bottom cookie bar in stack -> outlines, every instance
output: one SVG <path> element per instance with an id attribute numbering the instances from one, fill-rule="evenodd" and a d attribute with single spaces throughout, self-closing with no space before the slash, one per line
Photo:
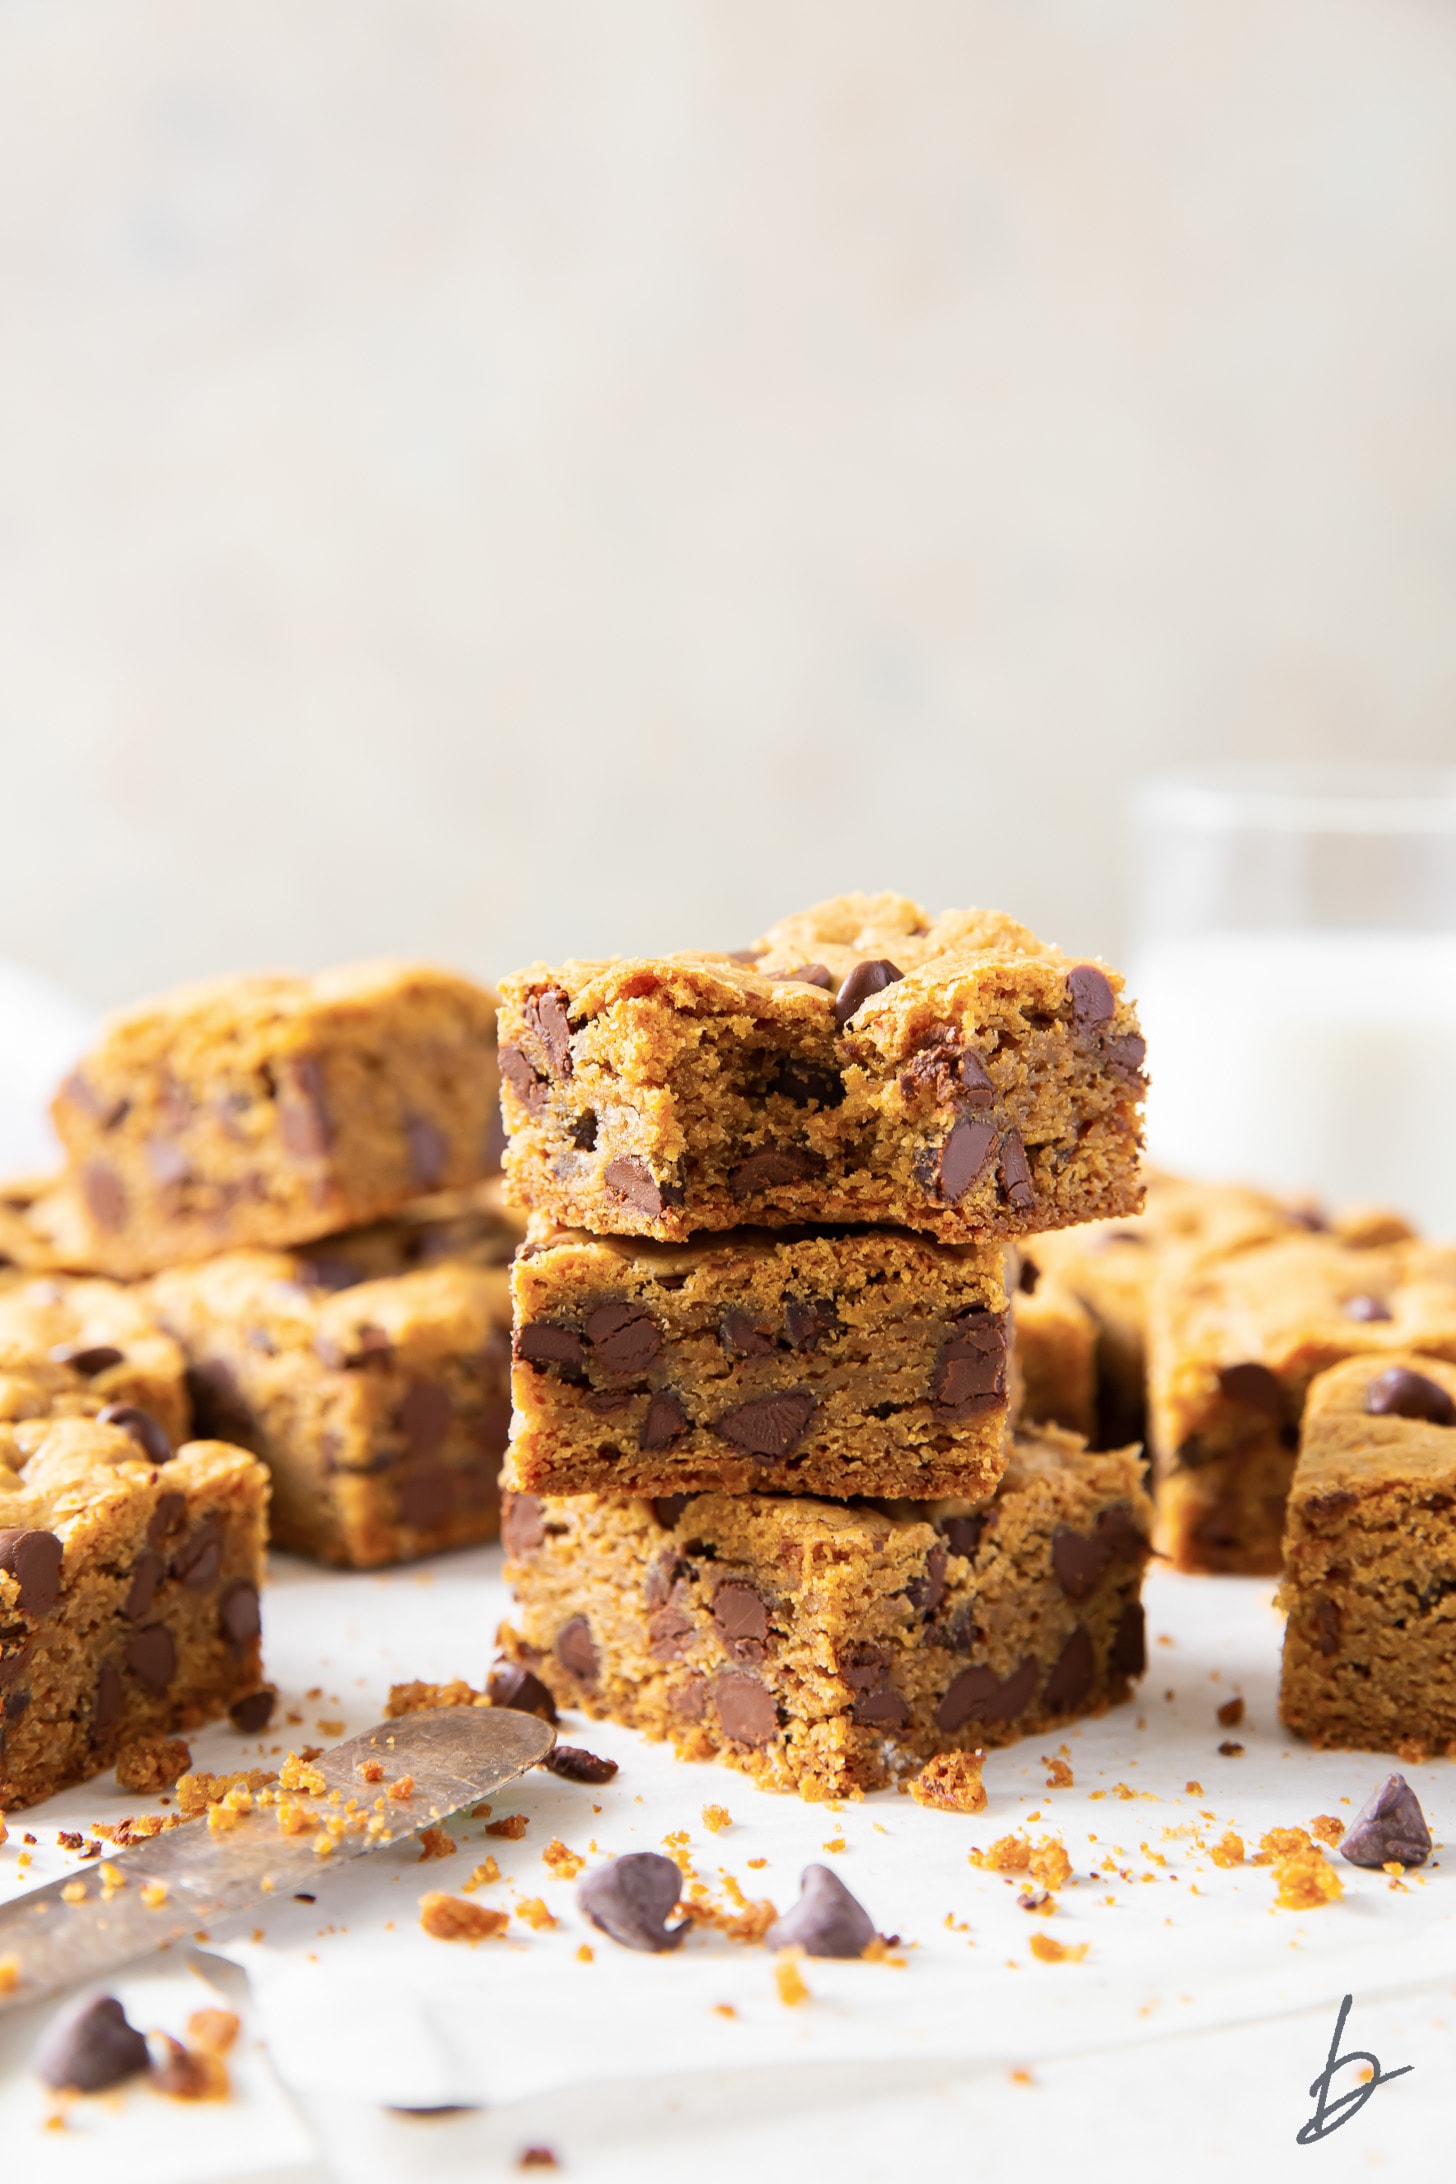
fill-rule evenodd
<path id="1" fill-rule="evenodd" d="M 794 1496 L 708 1494 L 657 1499 L 509 1496 L 503 1528 L 518 1620 L 500 1633 L 508 1658 L 536 1672 L 558 1701 L 671 1741 L 684 1757 L 723 1759 L 769 1786 L 816 1800 L 882 1787 L 941 1751 L 1003 1743 L 1122 1701 L 1145 1664 L 1140 1588 L 1152 1518 L 1135 1449 L 1092 1453 L 1075 1437 L 1051 1430 L 1020 1435 L 1000 1489 L 988 1500 L 840 1503 Z"/>

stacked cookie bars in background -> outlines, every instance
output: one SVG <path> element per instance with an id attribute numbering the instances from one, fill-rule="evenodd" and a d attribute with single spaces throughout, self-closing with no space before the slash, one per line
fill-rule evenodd
<path id="1" fill-rule="evenodd" d="M 385 963 L 308 978 L 239 978 L 181 991 L 115 1019 L 57 1095 L 54 1112 L 70 1164 L 57 1184 L 7 1194 L 0 1271 L 0 1810 L 120 1762 L 142 1787 L 141 1750 L 232 1707 L 241 1726 L 261 1727 L 271 1699 L 261 1687 L 259 1589 L 270 1499 L 274 1542 L 337 1564 L 365 1567 L 495 1536 L 508 1415 L 509 1308 L 504 1264 L 519 1233 L 492 1200 L 500 1144 L 492 994 L 462 978 L 430 968 Z"/>
<path id="2" fill-rule="evenodd" d="M 555 1695 L 814 1798 L 879 1786 L 939 1753 L 1003 1741 L 1121 1699 L 1143 1664 L 1140 1588 L 1150 1518 L 1136 1449 L 1096 1452 L 1056 1427 L 1012 1433 L 1015 1375 L 1006 1284 L 1008 1239 L 1138 1209 L 1142 1041 L 1115 974 L 1065 957 L 1004 917 L 968 912 L 933 920 L 903 897 L 844 897 L 779 925 L 747 953 L 534 966 L 504 982 L 499 1023 L 508 1200 L 531 1221 L 513 1268 L 514 1405 L 503 1532 L 518 1611 L 501 1638 L 512 1663 Z"/>

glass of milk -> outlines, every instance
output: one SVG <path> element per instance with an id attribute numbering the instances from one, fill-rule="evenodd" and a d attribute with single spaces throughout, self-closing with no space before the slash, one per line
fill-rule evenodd
<path id="1" fill-rule="evenodd" d="M 1330 1203 L 1375 1202 L 1402 1210 L 1426 1233 L 1456 1237 L 1456 768 L 1391 767 L 1280 766 L 1197 769 L 1150 779 L 1135 793 L 1141 891 L 1131 976 L 1148 1042 L 1150 1156 L 1156 1164 L 1200 1177 L 1242 1179 L 1284 1190 L 1309 1190 Z"/>

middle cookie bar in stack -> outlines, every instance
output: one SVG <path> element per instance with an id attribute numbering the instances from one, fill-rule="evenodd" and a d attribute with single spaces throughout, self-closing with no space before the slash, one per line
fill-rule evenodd
<path id="1" fill-rule="evenodd" d="M 1016 1378 L 1006 1284 L 1007 1239 L 1138 1209 L 1142 1040 L 1115 973 L 1067 958 L 996 915 L 954 912 L 936 921 L 904 897 L 843 897 L 779 925 L 752 951 L 532 968 L 504 982 L 500 1020 L 506 1195 L 531 1225 L 513 1266 L 513 1422 L 504 1479 L 517 1626 L 502 1636 L 512 1657 L 569 1699 L 815 1796 L 876 1785 L 944 1747 L 996 1740 L 1110 1703 L 1143 1667 L 1137 1597 L 1148 1528 L 1134 1457 L 1113 1452 L 1089 1469 L 1075 1438 L 1012 1439 Z M 733 1563 L 733 1585 L 703 1575 L 700 1618 L 663 1573 L 659 1526 L 684 1564 Z M 984 1581 L 966 1544 L 975 1535 L 992 1558 Z M 955 1614 L 940 1613 L 949 1554 Z M 1097 1591 L 1092 1617 L 1065 1611 Z"/>

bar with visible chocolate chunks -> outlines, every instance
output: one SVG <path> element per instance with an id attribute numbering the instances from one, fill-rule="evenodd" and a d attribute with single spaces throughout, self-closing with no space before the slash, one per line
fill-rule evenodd
<path id="1" fill-rule="evenodd" d="M 774 927 L 752 951 L 530 966 L 502 982 L 500 1029 L 507 1196 L 520 1208 L 590 1232 L 673 1240 L 742 1225 L 868 1222 L 912 1227 L 951 1242 L 1028 1233 L 1139 1209 L 1143 1042 L 1117 972 L 1065 956 L 1000 914 L 962 911 L 933 919 L 905 897 L 843 896 Z"/>
<path id="2" fill-rule="evenodd" d="M 722 1232 L 679 1245 L 541 1227 L 517 1255 L 512 1271 L 514 1316 L 513 1423 L 505 1483 L 520 1492 L 656 1495 L 709 1491 L 929 1497 L 952 1493 L 980 1497 L 994 1491 L 1009 1453 L 1007 1319 L 1001 1243 L 947 1245 L 899 1228 L 763 1229 Z"/>
<path id="3" fill-rule="evenodd" d="M 994 1498 L 849 1503 L 775 1495 L 507 1497 L 502 1529 L 516 1608 L 500 1639 L 510 1660 L 545 1683 L 559 1705 L 618 1720 L 673 1743 L 683 1757 L 723 1759 L 772 1788 L 819 1800 L 882 1787 L 938 1752 L 1000 1744 L 1123 1701 L 1145 1666 L 1140 1590 L 1151 1516 L 1136 1450 L 1090 1453 L 1077 1438 L 1052 1430 L 1021 1435 Z"/>

